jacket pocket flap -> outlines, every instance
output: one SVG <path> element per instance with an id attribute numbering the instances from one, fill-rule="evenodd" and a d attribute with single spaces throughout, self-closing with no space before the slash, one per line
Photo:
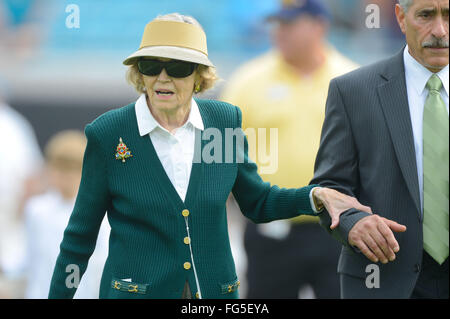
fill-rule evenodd
<path id="1" fill-rule="evenodd" d="M 122 280 L 115 278 L 113 278 L 111 282 L 111 288 L 114 289 L 124 292 L 132 293 L 145 294 L 146 294 L 149 286 L 149 284 L 143 284 L 132 282 Z"/>
<path id="2" fill-rule="evenodd" d="M 224 294 L 231 293 L 237 290 L 240 284 L 240 282 L 237 278 L 233 280 L 225 283 L 220 284 L 221 288 L 221 294 Z"/>

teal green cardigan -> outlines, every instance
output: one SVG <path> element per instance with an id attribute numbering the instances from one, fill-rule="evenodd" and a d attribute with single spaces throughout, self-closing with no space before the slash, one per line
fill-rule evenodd
<path id="1" fill-rule="evenodd" d="M 49 298 L 72 298 L 77 288 L 65 282 L 73 283 L 72 265 L 79 267 L 81 276 L 86 269 L 89 259 L 94 250 L 100 225 L 106 212 L 111 228 L 108 257 L 105 264 L 100 284 L 100 298 L 180 298 L 187 280 L 194 296 L 199 297 L 197 281 L 203 298 L 238 298 L 238 282 L 230 246 L 227 227 L 226 201 L 231 191 L 245 216 L 258 224 L 293 217 L 303 214 L 313 215 L 309 197 L 310 191 L 316 184 L 296 189 L 281 189 L 263 181 L 257 173 L 257 166 L 248 159 L 247 139 L 244 145 L 245 156 L 244 161 L 201 163 L 193 163 L 186 199 L 182 201 L 167 176 L 148 135 L 140 136 L 138 129 L 134 103 L 108 112 L 86 126 L 85 132 L 88 141 L 84 157 L 82 178 L 74 209 L 65 232 L 51 282 Z M 226 103 L 210 100 L 196 100 L 206 129 L 216 127 L 225 137 L 225 128 L 241 128 L 241 112 L 239 108 Z M 114 157 L 121 137 L 132 155 L 123 162 Z M 202 147 L 211 142 L 200 138 Z M 186 239 L 189 230 L 190 244 Z M 122 280 L 130 278 L 131 282 Z"/>

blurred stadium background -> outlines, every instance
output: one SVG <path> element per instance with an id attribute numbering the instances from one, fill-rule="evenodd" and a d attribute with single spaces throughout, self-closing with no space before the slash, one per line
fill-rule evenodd
<path id="1" fill-rule="evenodd" d="M 122 106 L 134 101 L 137 95 L 125 80 L 126 68 L 121 61 L 138 47 L 145 24 L 158 15 L 175 12 L 194 16 L 203 26 L 207 35 L 210 59 L 216 64 L 220 76 L 223 80 L 215 89 L 207 93 L 208 97 L 217 97 L 226 78 L 242 63 L 270 48 L 269 28 L 264 22 L 264 17 L 278 7 L 278 0 L 131 0 L 125 1 L 109 0 L 0 0 L 0 89 L 10 105 L 24 115 L 31 123 L 34 128 L 41 148 L 49 137 L 59 130 L 70 128 L 84 129 L 84 126 L 106 110 Z M 400 49 L 404 42 L 394 21 L 393 6 L 396 0 L 326 0 L 334 19 L 330 28 L 329 41 L 348 57 L 363 65 L 373 62 Z M 381 10 L 380 29 L 368 29 L 365 25 L 367 4 L 378 4 Z M 73 11 L 65 11 L 75 5 L 79 8 L 80 20 L 79 28 L 68 28 L 65 21 Z"/>

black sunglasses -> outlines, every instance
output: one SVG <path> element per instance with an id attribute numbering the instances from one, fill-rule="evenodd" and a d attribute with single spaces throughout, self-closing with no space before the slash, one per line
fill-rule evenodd
<path id="1" fill-rule="evenodd" d="M 163 61 L 152 59 L 140 59 L 137 64 L 139 72 L 145 75 L 152 76 L 159 75 L 162 71 L 164 68 L 170 77 L 181 78 L 187 77 L 192 74 L 197 66 L 197 64 L 178 60 Z"/>

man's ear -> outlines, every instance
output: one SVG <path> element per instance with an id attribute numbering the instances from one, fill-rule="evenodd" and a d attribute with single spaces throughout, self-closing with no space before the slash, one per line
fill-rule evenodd
<path id="1" fill-rule="evenodd" d="M 406 34 L 406 27 L 405 22 L 406 24 L 405 17 L 406 19 L 406 14 L 404 10 L 401 6 L 400 4 L 396 4 L 395 9 L 395 13 L 397 20 L 399 26 L 403 34 Z"/>

